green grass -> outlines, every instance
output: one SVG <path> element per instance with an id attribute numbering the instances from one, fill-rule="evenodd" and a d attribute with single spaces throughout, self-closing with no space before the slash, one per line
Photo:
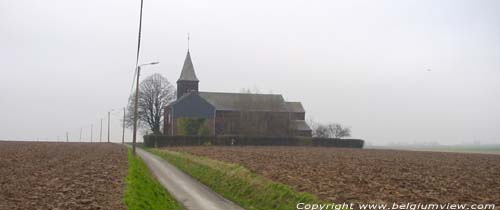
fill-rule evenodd
<path id="1" fill-rule="evenodd" d="M 491 144 L 489 145 L 448 145 L 426 146 L 410 146 L 412 145 L 406 146 L 368 146 L 365 148 L 369 149 L 388 149 L 405 150 L 418 151 L 441 152 L 467 153 L 490 154 L 500 154 L 500 144 Z"/>
<path id="2" fill-rule="evenodd" d="M 448 152 L 470 153 L 491 154 L 500 154 L 500 145 L 455 145 L 451 146 L 439 146 L 424 148 L 416 148 L 412 150 L 425 151 Z"/>
<path id="3" fill-rule="evenodd" d="M 268 209 L 283 210 L 296 209 L 297 203 L 326 203 L 320 201 L 314 196 L 308 193 L 297 192 L 289 186 L 275 182 L 258 175 L 239 165 L 227 163 L 211 159 L 178 152 L 145 148 L 149 151 L 165 159 L 183 171 L 189 174 L 224 197 L 238 204 L 248 210 L 270 210 Z"/>
<path id="4" fill-rule="evenodd" d="M 154 177 L 140 157 L 132 155 L 130 148 L 128 154 L 128 174 L 126 178 L 126 188 L 124 198 L 124 202 L 129 210 L 180 210 L 184 208 L 172 197 Z"/>

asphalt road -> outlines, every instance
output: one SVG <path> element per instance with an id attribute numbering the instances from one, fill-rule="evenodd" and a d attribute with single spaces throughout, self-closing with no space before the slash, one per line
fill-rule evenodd
<path id="1" fill-rule="evenodd" d="M 209 188 L 178 169 L 163 159 L 139 148 L 136 148 L 136 152 L 143 160 L 157 179 L 170 193 L 177 200 L 188 210 L 244 210 L 243 208 L 219 195 Z"/>

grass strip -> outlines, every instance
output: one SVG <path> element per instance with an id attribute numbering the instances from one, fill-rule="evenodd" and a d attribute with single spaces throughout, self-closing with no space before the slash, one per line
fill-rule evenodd
<path id="1" fill-rule="evenodd" d="M 155 178 L 151 173 L 145 164 L 139 156 L 134 156 L 129 148 L 128 155 L 128 174 L 126 178 L 126 188 L 124 197 L 124 201 L 128 209 L 129 210 L 182 210 L 183 208 L 164 188 Z"/>
<path id="2" fill-rule="evenodd" d="M 296 209 L 296 205 L 299 203 L 317 204 L 324 203 L 309 193 L 297 192 L 290 186 L 275 182 L 254 173 L 240 165 L 223 162 L 182 152 L 179 152 L 145 148 L 149 151 L 161 157 L 206 185 L 224 197 L 238 204 L 248 210 L 267 210 L 271 209 L 280 210 L 285 210 Z"/>

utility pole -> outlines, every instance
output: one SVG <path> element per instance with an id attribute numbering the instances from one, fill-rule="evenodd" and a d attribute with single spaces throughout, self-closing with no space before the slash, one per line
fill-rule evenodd
<path id="1" fill-rule="evenodd" d="M 81 143 L 82 139 L 82 132 L 83 128 L 80 129 L 80 135 L 79 140 Z"/>
<path id="2" fill-rule="evenodd" d="M 137 124 L 138 96 L 139 92 L 138 92 L 140 68 L 139 63 L 140 52 L 141 40 L 142 22 L 143 4 L 143 0 L 141 0 L 140 13 L 139 27 L 138 34 L 138 41 L 137 52 L 136 63 L 137 77 L 137 81 L 135 99 L 134 115 L 133 138 L 133 155 L 135 155 L 136 147 L 135 149 L 136 144 Z"/>
<path id="3" fill-rule="evenodd" d="M 138 104 L 139 86 L 139 85 L 140 68 L 142 68 L 139 65 L 137 68 L 137 76 L 135 96 L 134 103 L 135 104 L 134 109 L 134 117 L 133 136 L 133 153 L 135 156 L 136 146 L 136 142 L 137 128 L 138 110 Z M 141 16 L 142 14 L 142 4 L 141 6 Z M 142 20 L 142 15 L 141 18 Z"/>
<path id="4" fill-rule="evenodd" d="M 108 111 L 108 143 L 110 143 L 110 111 Z"/>
<path id="5" fill-rule="evenodd" d="M 124 106 L 123 111 L 123 124 L 122 139 L 122 144 L 124 144 L 125 127 L 125 121 L 126 113 L 126 109 Z"/>
<path id="6" fill-rule="evenodd" d="M 66 133 L 66 142 L 69 142 L 69 137 L 67 136 L 69 136 L 67 131 Z"/>
<path id="7" fill-rule="evenodd" d="M 91 136 L 90 141 L 92 144 L 93 140 L 93 124 L 91 124 Z"/>
<path id="8" fill-rule="evenodd" d="M 100 138 L 99 142 L 102 142 L 102 123 L 103 119 L 101 117 L 100 121 L 101 119 L 100 124 L 100 133 L 99 138 Z"/>
<path id="9" fill-rule="evenodd" d="M 140 92 L 139 91 L 139 82 L 141 66 L 150 65 L 155 65 L 160 63 L 158 62 L 150 62 L 152 63 L 148 63 L 137 66 L 137 75 L 135 96 L 134 105 L 134 116 L 133 135 L 133 142 L 132 149 L 134 156 L 135 154 L 136 147 L 137 131 L 138 111 L 138 100 Z"/>

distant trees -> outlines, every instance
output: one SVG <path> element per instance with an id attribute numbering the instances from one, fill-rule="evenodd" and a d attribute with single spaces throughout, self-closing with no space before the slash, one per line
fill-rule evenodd
<path id="1" fill-rule="evenodd" d="M 309 120 L 309 125 L 311 126 L 313 137 L 328 138 L 339 138 L 350 137 L 351 135 L 351 130 L 350 128 L 338 123 L 334 123 L 324 124 L 317 123 L 311 120 Z"/>
<path id="2" fill-rule="evenodd" d="M 155 134 L 161 133 L 160 129 L 163 122 L 164 111 L 164 107 L 171 102 L 175 100 L 176 90 L 174 86 L 164 77 L 160 74 L 153 74 L 142 81 L 139 86 L 138 115 L 138 126 L 144 128 L 148 128 Z M 127 127 L 133 127 L 134 119 L 134 104 L 135 92 L 129 97 L 129 101 L 127 109 L 127 114 L 125 120 Z"/>
<path id="3" fill-rule="evenodd" d="M 261 94 L 261 90 L 259 88 L 255 86 L 256 87 L 250 88 L 244 88 L 240 89 L 240 93 L 255 94 Z"/>

